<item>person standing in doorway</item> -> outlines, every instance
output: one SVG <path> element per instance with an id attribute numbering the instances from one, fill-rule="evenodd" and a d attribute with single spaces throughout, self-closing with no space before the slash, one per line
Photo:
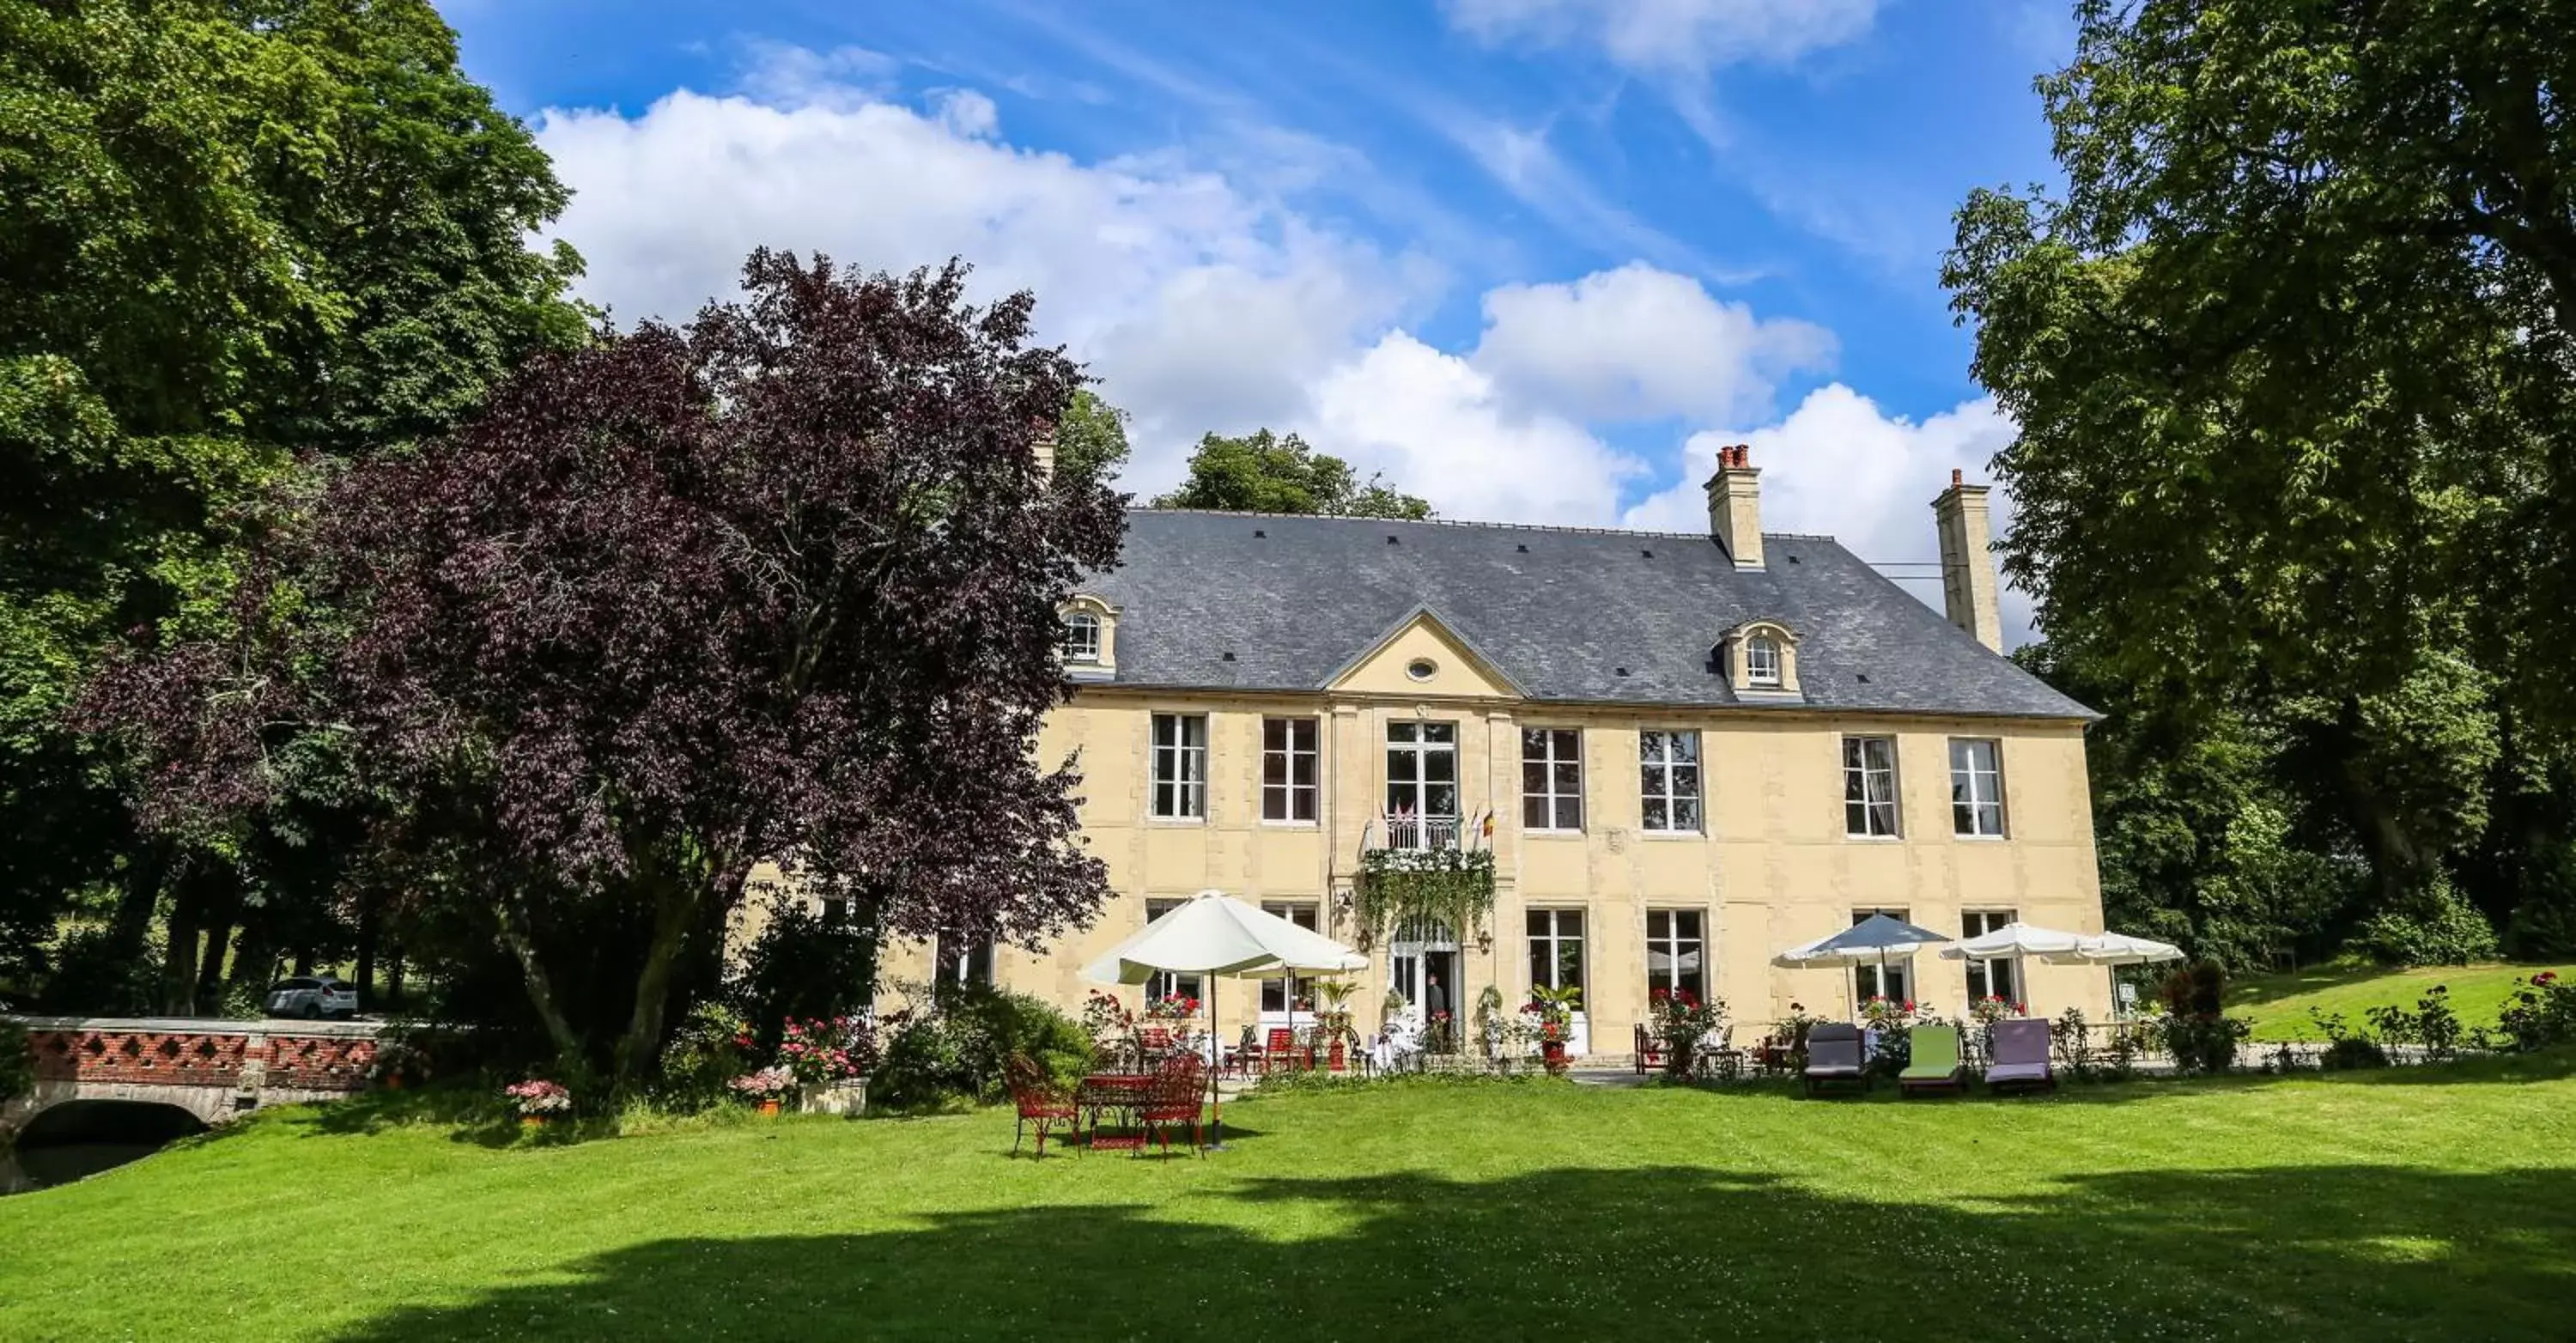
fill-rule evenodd
<path id="1" fill-rule="evenodd" d="M 1431 1016 L 1436 1017 L 1447 1012 L 1449 1007 L 1444 987 L 1436 971 L 1428 975 L 1425 996 L 1425 1010 Z"/>

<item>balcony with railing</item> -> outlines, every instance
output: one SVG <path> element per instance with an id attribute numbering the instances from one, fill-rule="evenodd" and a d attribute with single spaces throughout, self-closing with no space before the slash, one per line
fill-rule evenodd
<path id="1" fill-rule="evenodd" d="M 1460 847 L 1461 820 L 1455 816 L 1433 816 L 1399 812 L 1383 817 L 1383 848 L 1420 852 L 1425 851 L 1454 850 Z"/>

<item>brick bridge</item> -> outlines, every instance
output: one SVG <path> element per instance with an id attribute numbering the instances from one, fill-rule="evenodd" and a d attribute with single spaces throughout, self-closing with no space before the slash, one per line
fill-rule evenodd
<path id="1" fill-rule="evenodd" d="M 171 1018 L 137 1019 L 17 1017 L 29 1031 L 37 1080 L 32 1095 L 0 1105 L 0 1140 L 22 1128 L 44 1110 L 69 1102 L 108 1101 L 164 1105 L 182 1109 L 207 1125 L 216 1125 L 260 1107 L 340 1098 L 364 1089 L 377 1046 L 377 1022 L 237 1021 Z"/>

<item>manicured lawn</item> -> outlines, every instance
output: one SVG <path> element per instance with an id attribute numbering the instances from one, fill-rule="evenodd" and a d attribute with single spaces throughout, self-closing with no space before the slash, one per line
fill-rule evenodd
<path id="1" fill-rule="evenodd" d="M 429 1124 L 351 1133 L 363 1111 L 283 1113 L 82 1184 L 0 1201 L 0 1339 L 351 1339 L 1334 1338 L 1375 1335 L 1469 1339 L 1713 1336 L 1827 1338 L 2566 1338 L 2576 1277 L 2576 1058 L 2538 1058 L 2283 1080 L 2132 1084 L 2027 1100 L 1800 1102 L 1785 1094 L 1427 1082 L 1241 1103 L 1233 1148 L 1205 1159 L 1006 1158 L 1008 1114 L 871 1122 L 791 1119 L 560 1146 L 502 1146 Z"/>
<path id="2" fill-rule="evenodd" d="M 2228 994 L 2229 1010 L 2253 1018 L 2255 1041 L 2323 1040 L 2308 1012 L 2312 1005 L 2328 1013 L 2342 1012 L 2355 1028 L 2366 1027 L 2365 1009 L 2392 1004 L 2411 1009 L 2425 992 L 2436 985 L 2447 986 L 2449 1002 L 2466 1027 L 2495 1026 L 2498 1009 L 2511 993 L 2514 980 L 2551 968 L 2564 975 L 2576 974 L 2576 967 L 2514 964 L 2488 964 L 2417 969 L 2329 968 L 2282 974 L 2240 976 L 2233 981 Z"/>

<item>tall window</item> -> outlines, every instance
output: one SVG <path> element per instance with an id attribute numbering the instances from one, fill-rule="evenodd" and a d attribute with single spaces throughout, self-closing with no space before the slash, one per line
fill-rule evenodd
<path id="1" fill-rule="evenodd" d="M 1531 982 L 1534 987 L 1581 989 L 1585 981 L 1583 911 L 1573 909 L 1534 909 L 1526 913 Z"/>
<path id="2" fill-rule="evenodd" d="M 1578 831 L 1582 829 L 1582 772 L 1579 730 L 1535 728 L 1522 731 L 1524 829 L 1539 831 Z"/>
<path id="3" fill-rule="evenodd" d="M 1998 742 L 1990 739 L 1952 739 L 1949 743 L 1955 833 L 1964 836 L 2001 836 L 2004 831 Z"/>
<path id="4" fill-rule="evenodd" d="M 1746 681 L 1751 686 L 1777 688 L 1781 683 L 1781 649 L 1777 640 L 1769 636 L 1758 635 L 1747 639 L 1744 650 Z"/>
<path id="5" fill-rule="evenodd" d="M 1876 962 L 1855 966 L 1855 1003 L 1872 998 L 1882 996 L 1896 1002 L 1911 1001 L 1910 957 L 1890 956 L 1883 965 Z M 1902 920 L 1908 916 L 1904 909 L 1883 908 L 1879 909 L 1855 909 L 1852 914 L 1852 922 L 1855 926 L 1878 913 Z"/>
<path id="6" fill-rule="evenodd" d="M 1700 737 L 1697 731 L 1649 731 L 1640 732 L 1643 829 L 1658 832 L 1699 832 L 1702 827 Z"/>
<path id="7" fill-rule="evenodd" d="M 1388 815 L 1391 848 L 1444 848 L 1456 845 L 1459 798 L 1457 763 L 1457 725 L 1452 722 L 1392 721 L 1387 726 L 1386 810 Z"/>
<path id="8" fill-rule="evenodd" d="M 990 986 L 993 982 L 993 949 L 990 942 L 972 942 L 942 932 L 936 940 L 934 955 L 934 976 L 938 987 Z"/>
<path id="9" fill-rule="evenodd" d="M 1647 944 L 1647 983 L 1650 996 L 1655 990 L 1689 994 L 1693 999 L 1706 1000 L 1704 914 L 1697 910 L 1648 910 L 1646 918 Z"/>
<path id="10" fill-rule="evenodd" d="M 2009 1003 L 2020 1003 L 2017 958 L 1970 959 L 1965 963 L 1969 1001 L 1973 1003 L 1989 996 L 1998 997 Z M 1963 937 L 1973 938 L 1992 933 L 2015 921 L 2016 913 L 2011 910 L 1965 911 L 1962 916 Z"/>
<path id="11" fill-rule="evenodd" d="M 1847 833 L 1853 836 L 1896 836 L 1899 832 L 1894 739 L 1887 737 L 1844 737 L 1843 744 Z"/>
<path id="12" fill-rule="evenodd" d="M 1166 971 L 1157 973 L 1146 983 L 1146 993 L 1149 1001 L 1177 996 L 1194 999 L 1204 999 L 1202 976 L 1195 974 L 1182 974 Z M 1149 924 L 1178 909 L 1185 901 L 1171 899 L 1149 899 L 1146 904 L 1147 920 Z"/>
<path id="13" fill-rule="evenodd" d="M 1290 975 L 1278 978 L 1269 978 L 1261 980 L 1261 1012 L 1276 1014 L 1288 1012 L 1293 1001 L 1307 996 L 1307 982 L 1302 976 Z M 1318 905 L 1310 902 L 1264 901 L 1261 906 L 1263 911 L 1287 920 L 1298 927 L 1310 930 L 1318 929 Z"/>
<path id="14" fill-rule="evenodd" d="M 1061 651 L 1066 662 L 1095 663 L 1100 660 L 1101 630 L 1098 617 L 1090 613 L 1077 611 L 1065 615 L 1062 620 Z"/>
<path id="15" fill-rule="evenodd" d="M 1313 718 L 1269 718 L 1264 720 L 1263 795 L 1263 818 L 1272 822 L 1314 822 L 1317 818 L 1318 790 L 1318 724 Z"/>
<path id="16" fill-rule="evenodd" d="M 1204 715 L 1156 714 L 1152 716 L 1152 750 L 1153 816 L 1168 818 L 1203 818 L 1206 814 L 1207 743 L 1208 723 Z"/>

